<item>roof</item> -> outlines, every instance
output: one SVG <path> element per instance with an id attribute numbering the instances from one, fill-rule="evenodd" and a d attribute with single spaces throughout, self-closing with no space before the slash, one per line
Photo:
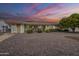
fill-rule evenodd
<path id="1" fill-rule="evenodd" d="M 6 23 L 11 24 L 31 24 L 44 25 L 57 25 L 59 23 L 53 22 L 46 22 L 34 21 L 24 21 L 20 20 L 8 19 L 9 20 L 4 20 Z"/>

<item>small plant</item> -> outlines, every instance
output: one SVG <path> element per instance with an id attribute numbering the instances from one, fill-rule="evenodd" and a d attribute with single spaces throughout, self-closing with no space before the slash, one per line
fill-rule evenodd
<path id="1" fill-rule="evenodd" d="M 46 32 L 48 32 L 46 33 L 50 32 L 47 28 L 45 31 Z"/>
<path id="2" fill-rule="evenodd" d="M 33 28 L 32 25 L 27 25 L 29 26 L 26 26 L 25 32 L 28 33 L 32 33 L 33 32 Z"/>
<path id="3" fill-rule="evenodd" d="M 32 29 L 28 29 L 27 32 L 28 33 L 32 33 L 33 32 Z"/>
<path id="4" fill-rule="evenodd" d="M 33 32 L 32 28 L 29 28 L 25 31 L 28 33 L 32 33 Z"/>
<path id="5" fill-rule="evenodd" d="M 39 33 L 42 33 L 43 31 L 43 29 L 40 25 L 37 29 L 38 34 Z"/>
<path id="6" fill-rule="evenodd" d="M 27 30 L 27 33 L 32 33 L 34 31 L 30 30 Z"/>
<path id="7" fill-rule="evenodd" d="M 38 29 L 37 31 L 38 33 L 42 33 L 44 31 L 42 29 Z"/>
<path id="8" fill-rule="evenodd" d="M 44 31 L 48 33 L 49 32 L 53 32 L 53 29 L 50 27 L 46 27 Z"/>
<path id="9" fill-rule="evenodd" d="M 60 29 L 55 29 L 56 32 L 64 32 L 64 30 Z"/>
<path id="10" fill-rule="evenodd" d="M 49 33 L 47 32 L 50 32 L 50 30 L 51 29 L 47 28 L 46 27 L 45 32 Z"/>

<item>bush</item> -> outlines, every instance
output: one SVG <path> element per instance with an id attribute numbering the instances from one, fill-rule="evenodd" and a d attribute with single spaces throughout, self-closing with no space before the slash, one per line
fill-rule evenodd
<path id="1" fill-rule="evenodd" d="M 45 30 L 46 33 L 47 31 L 47 33 L 51 31 L 47 30 Z"/>
<path id="2" fill-rule="evenodd" d="M 56 29 L 57 32 L 62 32 L 62 30 L 60 29 Z"/>
<path id="3" fill-rule="evenodd" d="M 69 32 L 69 30 L 67 29 L 62 30 L 65 32 Z"/>
<path id="4" fill-rule="evenodd" d="M 30 28 L 25 31 L 28 33 L 32 33 L 34 31 Z"/>
<path id="5" fill-rule="evenodd" d="M 68 32 L 68 30 L 66 29 L 62 30 L 64 29 L 56 29 L 56 32 Z"/>
<path id="6" fill-rule="evenodd" d="M 55 30 L 51 28 L 50 27 L 49 31 L 52 32 Z"/>
<path id="7" fill-rule="evenodd" d="M 45 32 L 49 33 L 47 32 L 52 32 L 52 30 L 50 29 L 45 29 Z"/>
<path id="8" fill-rule="evenodd" d="M 43 31 L 43 27 L 42 26 L 38 26 L 37 28 L 37 32 L 40 33 L 44 32 Z"/>
<path id="9" fill-rule="evenodd" d="M 48 33 L 49 32 L 53 32 L 53 28 L 49 27 L 47 27 L 47 29 L 46 27 L 44 31 Z"/>
<path id="10" fill-rule="evenodd" d="M 38 29 L 37 31 L 38 33 L 42 33 L 44 31 L 42 29 Z"/>

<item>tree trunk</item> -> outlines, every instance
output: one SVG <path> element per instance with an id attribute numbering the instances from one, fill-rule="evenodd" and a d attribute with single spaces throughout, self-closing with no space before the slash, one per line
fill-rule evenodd
<path id="1" fill-rule="evenodd" d="M 72 28 L 72 32 L 75 32 L 75 28 L 76 27 Z"/>

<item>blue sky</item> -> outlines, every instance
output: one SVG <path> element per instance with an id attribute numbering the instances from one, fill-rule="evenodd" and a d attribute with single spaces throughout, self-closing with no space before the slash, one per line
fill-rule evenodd
<path id="1" fill-rule="evenodd" d="M 3 16 L 9 14 L 7 15 L 21 16 L 30 18 L 34 19 L 35 18 L 42 19 L 41 22 L 44 18 L 45 21 L 54 21 L 58 19 L 61 19 L 62 17 L 66 17 L 72 14 L 73 13 L 79 13 L 79 4 L 77 3 L 24 3 L 26 4 L 22 3 L 15 3 L 17 4 L 9 3 L 4 4 L 6 3 L 2 4 L 4 3 L 0 4 L 0 14 L 3 14 Z"/>

